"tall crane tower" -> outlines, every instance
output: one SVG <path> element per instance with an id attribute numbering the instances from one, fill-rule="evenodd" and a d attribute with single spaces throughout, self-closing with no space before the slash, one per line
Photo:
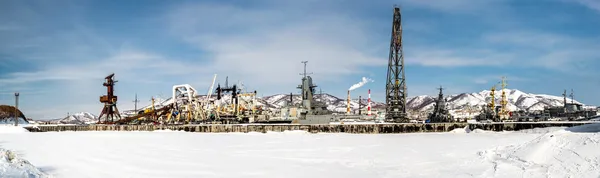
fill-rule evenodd
<path id="1" fill-rule="evenodd" d="M 391 40 L 387 75 L 386 90 L 386 115 L 385 120 L 389 122 L 408 122 L 408 119 L 406 109 L 406 86 L 405 79 L 404 62 L 402 46 L 402 38 L 401 15 L 400 8 L 394 6 Z"/>
<path id="2" fill-rule="evenodd" d="M 100 102 L 104 104 L 103 108 L 99 116 L 98 117 L 99 121 L 97 122 L 101 123 L 114 123 L 115 119 L 119 120 L 122 118 L 121 117 L 117 108 L 117 101 L 118 97 L 114 95 L 114 86 L 117 82 L 114 78 L 114 72 L 106 77 L 105 78 L 105 83 L 102 84 L 107 88 L 107 94 L 100 97 Z M 106 116 L 104 122 L 102 122 L 102 116 Z"/>
<path id="3" fill-rule="evenodd" d="M 510 118 L 509 112 L 507 106 L 508 103 L 505 91 L 507 85 L 506 81 L 506 77 L 502 77 L 501 84 L 502 89 L 501 94 L 501 100 L 500 102 L 501 106 L 499 114 L 501 120 L 505 120 Z"/>

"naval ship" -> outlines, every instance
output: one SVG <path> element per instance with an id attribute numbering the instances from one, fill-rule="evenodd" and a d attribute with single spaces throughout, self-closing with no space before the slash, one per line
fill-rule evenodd
<path id="1" fill-rule="evenodd" d="M 271 122 L 276 121 L 288 121 L 294 124 L 329 124 L 332 122 L 337 122 L 346 119 L 353 119 L 358 120 L 363 119 L 361 115 L 350 114 L 342 115 L 338 115 L 327 109 L 327 104 L 321 101 L 317 101 L 314 97 L 317 86 L 313 83 L 313 78 L 306 73 L 306 61 L 303 61 L 304 65 L 304 73 L 300 74 L 303 76 L 301 84 L 296 87 L 301 90 L 302 102 L 294 104 L 292 99 L 293 95 L 290 93 L 290 99 L 287 105 L 279 109 L 277 116 L 270 118 Z"/>

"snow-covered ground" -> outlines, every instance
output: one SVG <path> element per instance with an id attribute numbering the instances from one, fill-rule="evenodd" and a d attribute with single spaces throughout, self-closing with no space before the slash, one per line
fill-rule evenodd
<path id="1" fill-rule="evenodd" d="M 57 177 L 258 177 L 328 177 L 394 177 L 576 177 L 580 178 L 600 176 L 600 142 L 600 125 L 596 124 L 565 129 L 561 128 L 538 129 L 515 132 L 492 132 L 477 130 L 458 129 L 448 133 L 428 133 L 376 135 L 372 134 L 310 134 L 302 132 L 266 133 L 194 133 L 169 131 L 153 132 L 59 132 L 37 133 L 1 133 L 0 138 L 0 147 L 12 150 L 42 170 Z"/>
<path id="2" fill-rule="evenodd" d="M 24 159 L 17 153 L 13 152 L 13 151 L 0 148 L 0 177 L 23 177 L 36 178 L 51 177 Z M 6 126 L 0 125 L 0 137 L 6 137 L 11 135 L 10 133 L 25 133 L 28 131 L 20 127 Z M 0 141 L 0 147 L 2 144 Z"/>

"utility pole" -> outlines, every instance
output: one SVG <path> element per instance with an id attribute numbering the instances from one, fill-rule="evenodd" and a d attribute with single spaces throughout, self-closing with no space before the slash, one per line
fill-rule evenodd
<path id="1" fill-rule="evenodd" d="M 135 100 L 133 101 L 134 103 L 134 112 L 137 113 L 138 112 L 137 109 L 137 104 L 140 102 L 137 97 L 137 92 L 135 95 Z"/>
<path id="2" fill-rule="evenodd" d="M 14 122 L 15 120 L 14 125 L 17 126 L 18 126 L 18 116 L 19 118 L 18 106 L 19 94 L 17 91 L 15 94 L 15 109 Z"/>

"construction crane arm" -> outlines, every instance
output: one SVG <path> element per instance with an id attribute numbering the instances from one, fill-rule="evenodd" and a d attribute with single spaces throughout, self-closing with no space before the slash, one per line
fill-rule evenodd
<path id="1" fill-rule="evenodd" d="M 211 98 L 209 97 L 211 97 L 214 86 L 217 76 L 217 74 L 214 74 L 213 80 L 211 85 L 208 91 L 207 96 L 207 100 Z"/>

